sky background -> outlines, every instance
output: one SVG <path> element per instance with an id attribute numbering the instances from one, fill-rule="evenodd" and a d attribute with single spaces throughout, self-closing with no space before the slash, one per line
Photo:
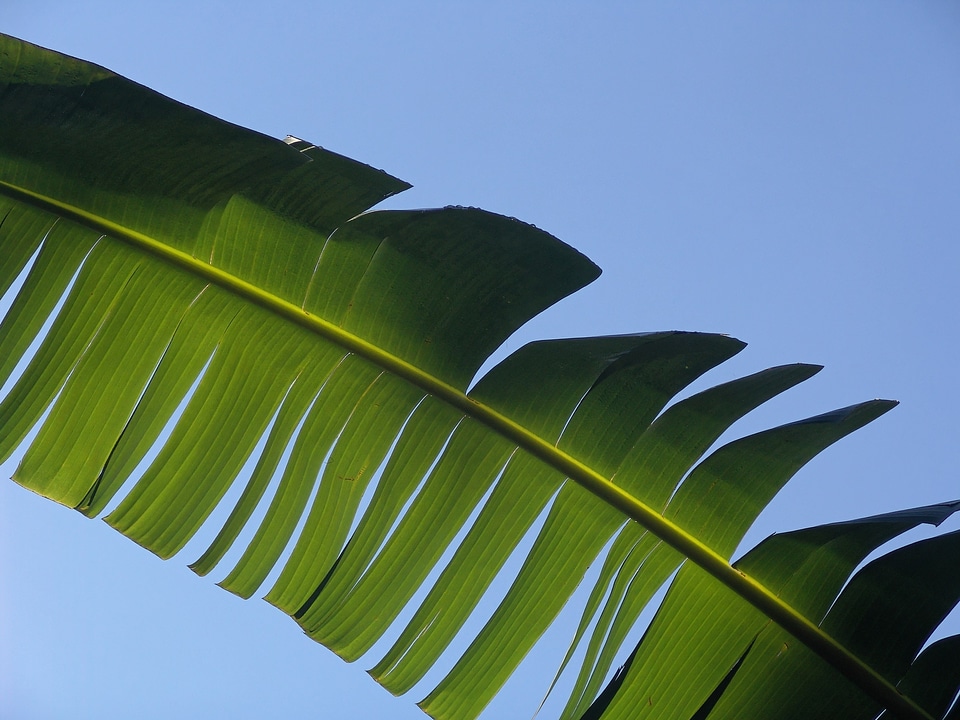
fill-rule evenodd
<path id="1" fill-rule="evenodd" d="M 536 224 L 593 258 L 605 272 L 594 284 L 541 315 L 505 344 L 506 353 L 535 338 L 678 329 L 728 333 L 750 343 L 743 353 L 709 375 L 699 388 L 777 364 L 802 361 L 826 365 L 826 370 L 735 426 L 738 435 L 875 397 L 901 400 L 899 408 L 820 455 L 775 499 L 746 538 L 748 547 L 772 532 L 959 498 L 957 465 L 959 384 L 956 374 L 960 255 L 960 6 L 952 2 L 642 3 L 587 2 L 379 3 L 111 2 L 4 0 L 0 31 L 91 61 L 229 121 L 281 138 L 289 133 L 387 171 L 415 185 L 385 207 L 477 206 Z M 165 563 L 108 528 L 6 482 L 0 483 L 0 716 L 11 720 L 232 717 L 422 718 L 411 695 L 395 700 L 362 672 L 372 661 L 348 665 L 302 635 L 294 622 L 261 601 L 241 601 L 213 585 L 227 569 L 200 580 L 185 567 L 206 545 L 194 543 Z M 539 649 L 488 711 L 489 718 L 532 716 L 555 667 Z M 960 632 L 960 615 L 953 615 L 947 629 Z"/>

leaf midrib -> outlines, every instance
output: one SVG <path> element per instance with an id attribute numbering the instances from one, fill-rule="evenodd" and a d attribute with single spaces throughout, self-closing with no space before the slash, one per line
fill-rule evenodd
<path id="1" fill-rule="evenodd" d="M 662 540 L 767 616 L 894 714 L 905 720 L 930 720 L 934 719 L 853 653 L 760 583 L 731 565 L 725 558 L 669 520 L 592 469 L 487 405 L 398 357 L 295 305 L 233 275 L 146 235 L 74 206 L 4 181 L 0 180 L 0 194 L 70 219 L 149 253 L 262 307 L 331 341 L 439 398 L 472 419 L 483 424 L 558 471 Z"/>

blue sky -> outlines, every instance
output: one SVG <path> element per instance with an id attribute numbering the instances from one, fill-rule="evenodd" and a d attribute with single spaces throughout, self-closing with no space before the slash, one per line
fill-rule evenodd
<path id="1" fill-rule="evenodd" d="M 949 2 L 513 3 L 334 3 L 76 2 L 6 0 L 0 31 L 92 61 L 200 109 L 278 138 L 291 133 L 414 183 L 387 207 L 477 206 L 534 223 L 590 256 L 605 272 L 593 285 L 540 316 L 504 346 L 507 352 L 534 338 L 678 329 L 729 333 L 751 345 L 707 378 L 711 384 L 777 364 L 803 361 L 826 365 L 824 372 L 737 425 L 739 434 L 876 397 L 901 400 L 898 409 L 829 450 L 805 468 L 763 514 L 746 541 L 751 545 L 772 532 L 960 497 L 956 460 L 960 390 L 956 374 L 960 255 L 960 8 Z M 292 621 L 260 601 L 242 602 L 186 569 L 202 546 L 164 563 L 107 528 L 4 482 L 0 494 L 0 714 L 17 719 L 223 716 L 422 717 L 410 696 L 395 700 L 355 667 L 303 637 Z M 533 657 L 489 712 L 489 717 L 530 717 L 542 697 L 546 651 Z"/>

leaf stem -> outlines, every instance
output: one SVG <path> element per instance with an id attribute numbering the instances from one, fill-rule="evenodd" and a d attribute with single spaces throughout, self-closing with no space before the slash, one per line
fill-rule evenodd
<path id="1" fill-rule="evenodd" d="M 288 320 L 308 329 L 440 398 L 473 419 L 485 425 L 560 472 L 664 541 L 767 616 L 902 720 L 934 720 L 931 716 L 863 661 L 763 585 L 737 569 L 709 547 L 598 473 L 488 406 L 476 401 L 465 393 L 355 335 L 241 279 L 148 236 L 76 207 L 0 180 L 0 193 L 42 209 L 73 220 L 146 251 L 172 264 L 209 281 Z"/>

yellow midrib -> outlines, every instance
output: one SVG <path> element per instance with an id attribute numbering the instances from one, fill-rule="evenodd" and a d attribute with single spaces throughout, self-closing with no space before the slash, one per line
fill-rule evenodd
<path id="1" fill-rule="evenodd" d="M 588 491 L 642 526 L 689 559 L 775 622 L 839 671 L 866 693 L 903 720 L 934 720 L 928 714 L 860 659 L 760 583 L 731 566 L 729 562 L 706 545 L 598 473 L 488 406 L 474 400 L 463 392 L 355 335 L 245 281 L 152 238 L 76 207 L 0 180 L 0 193 L 73 220 L 144 250 L 310 330 L 438 397 L 473 419 L 485 425 L 576 482 Z"/>

